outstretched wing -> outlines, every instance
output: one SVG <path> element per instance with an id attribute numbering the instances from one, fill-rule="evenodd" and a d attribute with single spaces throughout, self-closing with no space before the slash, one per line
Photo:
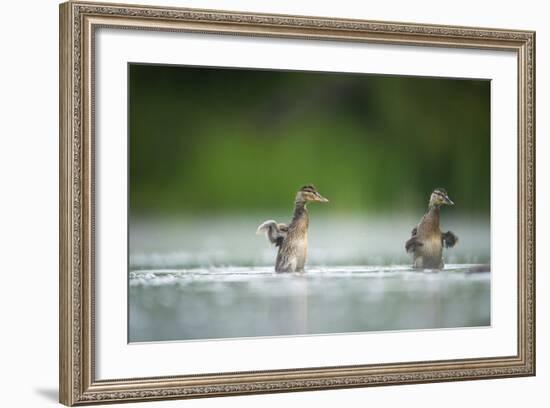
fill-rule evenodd
<path id="1" fill-rule="evenodd" d="M 414 227 L 412 231 L 411 232 L 411 238 L 405 242 L 405 248 L 407 253 L 410 253 L 415 251 L 417 247 L 419 247 L 423 245 L 418 239 L 417 234 L 417 227 Z"/>
<path id="2" fill-rule="evenodd" d="M 445 248 L 451 248 L 455 246 L 458 242 L 458 236 L 453 233 L 454 232 L 448 231 L 442 234 L 442 243 Z"/>
<path id="3" fill-rule="evenodd" d="M 419 241 L 417 236 L 413 236 L 413 237 L 406 241 L 405 246 L 406 252 L 410 253 L 415 251 L 418 247 L 422 246 L 423 244 Z"/>
<path id="4" fill-rule="evenodd" d="M 258 227 L 257 232 L 259 234 L 264 232 L 271 243 L 278 247 L 281 246 L 288 232 L 288 226 L 285 224 L 277 223 L 273 220 L 268 220 L 263 223 Z"/>

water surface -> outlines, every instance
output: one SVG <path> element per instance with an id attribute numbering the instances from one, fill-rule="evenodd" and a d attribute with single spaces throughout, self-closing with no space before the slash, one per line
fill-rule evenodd
<path id="1" fill-rule="evenodd" d="M 338 333 L 485 326 L 490 325 L 490 271 L 489 265 L 490 241 L 488 225 L 472 219 L 449 219 L 447 226 L 460 236 L 459 247 L 446 253 L 446 266 L 444 271 L 413 270 L 403 245 L 414 219 L 375 220 L 342 218 L 313 219 L 310 229 L 308 266 L 305 273 L 277 274 L 272 270 L 276 252 L 264 238 L 254 234 L 255 228 L 263 219 L 250 217 L 226 218 L 201 222 L 190 220 L 164 222 L 132 221 L 130 230 L 129 313 L 129 340 L 133 342 Z"/>

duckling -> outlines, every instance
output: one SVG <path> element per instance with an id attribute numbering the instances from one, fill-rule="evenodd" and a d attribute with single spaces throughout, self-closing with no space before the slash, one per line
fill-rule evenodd
<path id="1" fill-rule="evenodd" d="M 275 272 L 303 272 L 307 257 L 307 243 L 309 220 L 308 211 L 306 205 L 309 202 L 320 202 L 325 203 L 330 201 L 319 194 L 316 188 L 312 185 L 305 185 L 298 190 L 295 199 L 295 204 L 293 217 L 291 221 L 288 225 L 269 220 L 262 223 L 257 230 L 257 234 L 265 232 L 268 240 L 278 248 L 278 252 L 275 265 Z"/>
<path id="2" fill-rule="evenodd" d="M 449 198 L 445 189 L 441 188 L 436 188 L 430 196 L 428 212 L 423 217 L 415 228 L 413 228 L 410 239 L 406 241 L 405 248 L 407 252 L 413 254 L 413 268 L 442 269 L 444 266 L 442 255 L 443 247 L 448 248 L 454 247 L 458 243 L 458 238 L 454 233 L 450 231 L 443 233 L 440 229 L 440 207 L 443 205 L 454 205 L 453 201 Z"/>

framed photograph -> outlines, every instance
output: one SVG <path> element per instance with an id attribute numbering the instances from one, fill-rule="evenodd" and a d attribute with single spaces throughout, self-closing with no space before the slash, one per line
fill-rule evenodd
<path id="1" fill-rule="evenodd" d="M 524 31 L 141 6 L 70 2 L 60 5 L 60 401 L 66 405 L 184 398 L 524 376 L 535 375 L 535 32 Z"/>

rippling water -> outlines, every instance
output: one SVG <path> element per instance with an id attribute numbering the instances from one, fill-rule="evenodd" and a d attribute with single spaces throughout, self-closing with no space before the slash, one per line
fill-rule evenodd
<path id="1" fill-rule="evenodd" d="M 198 223 L 187 220 L 165 222 L 133 221 L 130 229 L 129 318 L 129 341 L 155 341 L 336 333 L 393 330 L 484 326 L 490 325 L 490 273 L 489 268 L 490 238 L 488 225 L 475 220 L 463 219 L 449 220 L 447 227 L 454 230 L 460 237 L 460 246 L 447 253 L 445 271 L 415 271 L 410 268 L 410 259 L 404 252 L 403 245 L 415 221 L 407 219 L 378 221 L 363 219 L 311 219 L 308 266 L 305 273 L 277 274 L 272 271 L 276 252 L 264 238 L 254 234 L 255 228 L 263 219 L 247 218 L 227 218 Z"/>

